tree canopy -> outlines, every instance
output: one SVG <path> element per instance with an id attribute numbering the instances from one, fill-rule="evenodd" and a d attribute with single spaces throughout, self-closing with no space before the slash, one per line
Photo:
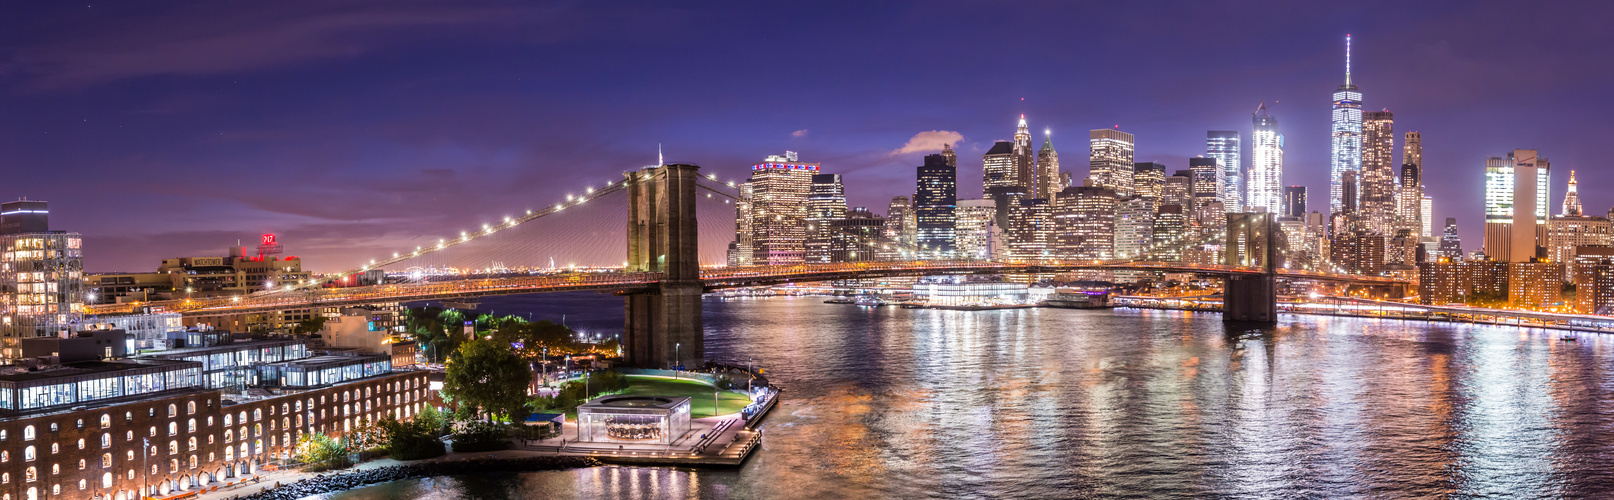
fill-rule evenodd
<path id="1" fill-rule="evenodd" d="M 482 339 L 469 339 L 460 345 L 459 349 L 448 362 L 442 392 L 443 396 L 458 405 L 457 413 L 464 417 L 484 414 L 501 418 L 525 418 L 523 407 L 526 400 L 526 389 L 533 377 L 528 362 L 519 357 L 509 345 Z"/>

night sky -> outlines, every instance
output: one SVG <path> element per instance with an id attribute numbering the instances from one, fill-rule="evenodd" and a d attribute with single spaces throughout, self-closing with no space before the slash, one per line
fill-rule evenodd
<path id="1" fill-rule="evenodd" d="M 890 196 L 912 193 L 916 165 L 943 140 L 959 141 L 961 197 L 979 196 L 981 156 L 994 140 L 1009 139 L 1022 112 L 1037 133 L 1050 128 L 1067 172 L 1086 176 L 1086 130 L 1117 125 L 1137 135 L 1137 159 L 1186 170 L 1186 158 L 1203 152 L 1206 129 L 1250 130 L 1250 113 L 1264 100 L 1286 137 L 1284 184 L 1309 186 L 1312 210 L 1326 210 L 1330 94 L 1343 79 L 1343 35 L 1354 35 L 1354 77 L 1365 96 L 1364 109 L 1395 111 L 1398 163 L 1401 131 L 1423 132 L 1427 183 L 1439 220 L 1458 217 L 1467 250 L 1479 245 L 1483 160 L 1517 148 L 1536 148 L 1553 163 L 1552 212 L 1557 213 L 1570 169 L 1577 170 L 1587 211 L 1599 215 L 1612 205 L 1608 144 L 1614 133 L 1612 4 L 1502 1 L 1441 5 L 1431 2 L 1111 2 L 1067 6 L 1062 3 L 854 2 L 767 6 L 756 3 L 612 2 L 355 2 L 283 0 L 272 2 L 5 2 L 0 19 L 0 197 L 49 200 L 53 227 L 86 234 L 86 267 L 92 271 L 150 271 L 162 257 L 221 254 L 227 246 L 272 231 L 313 270 L 332 270 L 545 204 L 655 161 L 658 143 L 669 161 L 694 162 L 723 179 L 741 179 L 753 162 L 788 149 L 845 177 L 850 202 L 883 211 Z M 599 216 L 601 223 L 620 234 L 621 218 Z"/>

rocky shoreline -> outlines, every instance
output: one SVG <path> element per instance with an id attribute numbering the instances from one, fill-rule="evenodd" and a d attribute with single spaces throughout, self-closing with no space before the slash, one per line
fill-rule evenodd
<path id="1" fill-rule="evenodd" d="M 241 500 L 294 500 L 314 495 L 347 490 L 368 485 L 413 478 L 437 476 L 445 476 L 499 472 L 526 472 L 591 467 L 601 465 L 599 461 L 589 457 L 533 456 L 534 457 L 482 458 L 425 462 L 388 466 L 371 469 L 329 472 L 264 491 L 240 496 Z"/>

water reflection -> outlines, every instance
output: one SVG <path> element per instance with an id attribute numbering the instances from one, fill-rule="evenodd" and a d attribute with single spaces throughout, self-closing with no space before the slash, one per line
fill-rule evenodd
<path id="1" fill-rule="evenodd" d="M 527 498 L 542 496 L 597 498 L 862 498 L 1192 496 L 1608 496 L 1614 479 L 1602 466 L 1611 449 L 1611 341 L 1596 336 L 1565 343 L 1556 333 L 1501 327 L 1413 323 L 1375 319 L 1286 317 L 1274 327 L 1225 326 L 1217 315 L 1163 311 L 1086 311 L 1039 309 L 974 312 L 863 308 L 823 304 L 809 297 L 707 302 L 708 351 L 723 359 L 755 358 L 787 392 L 784 405 L 770 418 L 762 451 L 740 471 L 615 468 L 401 482 L 334 495 L 345 500 L 380 498 Z M 598 323 L 621 311 L 619 302 L 604 297 Z M 500 310 L 546 307 L 524 298 L 496 306 Z"/>

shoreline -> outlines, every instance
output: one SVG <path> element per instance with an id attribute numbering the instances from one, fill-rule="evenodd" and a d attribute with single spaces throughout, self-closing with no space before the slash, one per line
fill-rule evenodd
<path id="1" fill-rule="evenodd" d="M 431 460 L 365 469 L 353 469 L 323 473 L 256 492 L 238 496 L 243 500 L 295 500 L 311 496 L 343 491 L 388 482 L 417 478 L 503 472 L 517 473 L 586 468 L 605 465 L 600 461 L 590 457 L 570 456 L 537 455 L 521 457 L 478 457 L 455 460 Z"/>

